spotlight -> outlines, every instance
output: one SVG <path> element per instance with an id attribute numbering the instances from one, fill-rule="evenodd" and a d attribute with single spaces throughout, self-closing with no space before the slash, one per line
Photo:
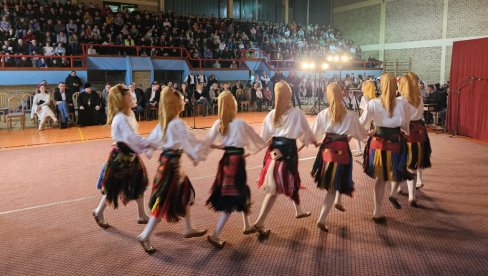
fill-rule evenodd
<path id="1" fill-rule="evenodd" d="M 308 65 L 309 67 L 308 63 L 304 62 L 303 61 L 301 65 L 302 69 L 306 70 L 307 68 L 308 70 Z"/>
<path id="2" fill-rule="evenodd" d="M 334 61 L 337 62 L 341 61 L 340 60 L 340 57 L 337 55 L 334 56 Z"/>
<path id="3" fill-rule="evenodd" d="M 342 63 L 343 62 L 345 62 L 349 61 L 349 57 L 347 55 L 343 55 L 341 58 Z"/>
<path id="4" fill-rule="evenodd" d="M 309 69 L 315 69 L 316 66 L 315 63 L 311 63 L 307 66 L 309 66 Z"/>
<path id="5" fill-rule="evenodd" d="M 321 67 L 323 70 L 327 70 L 329 68 L 329 64 L 327 63 L 322 63 Z"/>
<path id="6" fill-rule="evenodd" d="M 327 61 L 332 62 L 333 60 L 333 56 L 329 55 L 327 58 Z"/>

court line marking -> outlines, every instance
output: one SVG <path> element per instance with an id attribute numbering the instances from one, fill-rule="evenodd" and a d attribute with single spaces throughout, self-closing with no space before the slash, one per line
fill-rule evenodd
<path id="1" fill-rule="evenodd" d="M 70 203 L 82 201 L 96 198 L 99 196 L 86 196 L 88 197 L 76 198 L 78 199 L 67 200 L 41 205 L 34 206 L 23 208 L 0 212 L 0 216 L 9 214 L 14 213 L 26 211 L 37 209 L 54 206 Z M 216 177 L 215 176 L 215 174 L 211 174 L 213 175 L 209 175 L 192 178 L 191 177 L 190 181 Z M 254 167 L 248 168 L 245 170 L 253 170 L 262 168 L 264 166 L 256 166 Z M 305 157 L 307 158 L 302 158 L 298 160 L 300 161 L 304 161 L 312 159 L 315 159 L 315 157 Z"/>
<path id="2" fill-rule="evenodd" d="M 83 133 L 80 127 L 78 127 L 78 131 L 80 136 L 80 140 L 84 142 L 85 140 Z"/>

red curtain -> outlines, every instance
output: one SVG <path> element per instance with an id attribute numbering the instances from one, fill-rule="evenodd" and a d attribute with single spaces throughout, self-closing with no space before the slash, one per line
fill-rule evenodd
<path id="1" fill-rule="evenodd" d="M 488 142 L 488 38 L 481 39 L 453 42 L 452 59 L 450 75 L 450 92 L 448 98 L 448 108 L 446 125 L 449 132 L 456 132 L 460 135 L 471 137 Z"/>

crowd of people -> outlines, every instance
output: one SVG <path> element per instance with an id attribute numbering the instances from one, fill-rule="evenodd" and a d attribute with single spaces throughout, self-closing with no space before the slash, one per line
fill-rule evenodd
<path id="1" fill-rule="evenodd" d="M 320 56 L 330 52 L 339 52 L 348 53 L 360 59 L 360 48 L 352 42 L 342 39 L 340 31 L 329 26 L 272 23 L 231 20 L 205 17 L 179 16 L 172 13 L 158 13 L 146 11 L 135 11 L 131 12 L 127 9 L 115 13 L 107 6 L 100 7 L 96 4 L 71 4 L 69 0 L 64 3 L 58 0 L 42 3 L 36 0 L 21 1 L 17 0 L 6 0 L 0 3 L 0 30 L 1 54 L 10 55 L 32 55 L 34 58 L 5 58 L 5 66 L 30 67 L 71 67 L 71 60 L 63 57 L 82 54 L 81 43 L 126 46 L 184 47 L 192 59 L 219 59 L 224 60 L 219 62 L 206 62 L 202 66 L 220 68 L 235 68 L 239 65 L 231 60 L 238 60 L 243 53 L 250 58 L 252 52 L 241 52 L 241 50 L 260 48 L 265 50 L 270 58 L 278 60 L 291 60 L 309 56 Z M 132 48 L 116 47 L 115 48 L 90 46 L 87 50 L 87 55 L 106 54 L 134 55 L 137 51 Z M 139 54 L 145 56 L 180 56 L 180 50 L 155 48 L 141 48 Z"/>
<path id="2" fill-rule="evenodd" d="M 184 219 L 183 238 L 194 238 L 206 234 L 208 230 L 201 230 L 193 226 L 191 220 L 191 206 L 197 196 L 189 178 L 183 172 L 181 157 L 184 152 L 196 166 L 206 160 L 211 149 L 222 149 L 223 153 L 206 205 L 213 211 L 221 213 L 214 230 L 207 238 L 208 242 L 220 250 L 227 244 L 221 237 L 222 230 L 233 212 L 241 212 L 243 219 L 243 235 L 256 233 L 259 239 L 269 239 L 271 231 L 266 226 L 266 220 L 271 212 L 278 195 L 284 195 L 292 201 L 295 208 L 294 217 L 300 219 L 310 217 L 312 213 L 303 209 L 300 199 L 300 188 L 302 184 L 298 167 L 298 153 L 304 146 L 313 145 L 319 148 L 311 173 L 318 189 L 327 190 L 325 197 L 315 224 L 320 231 L 328 232 L 328 215 L 333 207 L 340 211 L 345 211 L 342 201 L 342 195 L 352 196 L 354 189 L 352 168 L 354 164 L 348 140 L 367 141 L 364 150 L 363 171 L 374 180 L 374 208 L 371 219 L 378 224 L 384 224 L 387 219 L 383 212 L 383 198 L 386 183 L 390 182 L 392 187 L 388 200 L 395 209 L 402 209 L 397 193 L 402 191 L 401 183 L 406 181 L 409 207 L 420 208 L 415 191 L 423 187 L 422 174 L 424 169 L 431 167 L 430 157 L 432 152 L 426 125 L 422 120 L 424 105 L 420 92 L 418 77 L 411 72 L 398 78 L 388 73 L 383 74 L 380 79 L 381 97 L 376 97 L 375 82 L 367 79 L 362 87 L 365 96 L 361 99 L 363 112 L 359 118 L 343 104 L 343 86 L 336 82 L 330 82 L 322 93 L 330 105 L 316 116 L 311 127 L 302 110 L 290 107 L 293 96 L 292 87 L 285 81 L 281 80 L 275 84 L 273 109 L 266 115 L 259 135 L 243 120 L 236 118 L 238 104 L 229 87 L 218 95 L 218 118 L 202 141 L 197 139 L 179 117 L 185 107 L 185 96 L 172 87 L 167 86 L 160 92 L 159 121 L 148 137 L 139 137 L 129 88 L 122 84 L 118 84 L 109 90 L 109 106 L 108 121 L 112 127 L 112 137 L 115 143 L 107 161 L 103 166 L 97 186 L 102 195 L 99 205 L 91 212 L 97 225 L 104 229 L 110 227 L 104 216 L 105 209 L 109 206 L 118 207 L 120 199 L 125 206 L 132 200 L 138 204 L 138 223 L 147 225 L 137 239 L 144 251 L 152 255 L 156 250 L 149 242 L 154 229 L 163 220 L 171 224 Z M 251 191 L 248 185 L 245 158 L 267 147 L 257 185 L 266 193 L 255 223 L 251 224 L 248 217 L 251 203 Z M 154 180 L 148 205 L 151 214 L 145 212 L 144 192 L 148 185 L 147 173 L 139 154 L 144 154 L 151 159 L 155 150 L 161 150 L 157 172 Z"/>
<path id="3" fill-rule="evenodd" d="M 379 86 L 378 80 L 374 76 L 347 74 L 344 79 L 334 76 L 330 79 L 323 77 L 313 78 L 309 75 L 298 76 L 293 70 L 286 76 L 278 70 L 271 78 L 265 71 L 260 75 L 256 74 L 248 81 L 225 82 L 219 81 L 215 75 L 207 76 L 203 71 L 195 72 L 191 71 L 181 83 L 174 81 L 163 83 L 154 80 L 144 91 L 143 84 L 134 82 L 127 84 L 133 101 L 131 107 L 138 120 L 151 120 L 157 118 L 161 90 L 168 86 L 182 93 L 185 103 L 181 117 L 216 115 L 217 113 L 217 98 L 223 92 L 229 90 L 237 102 L 240 108 L 243 101 L 247 103 L 247 109 L 241 108 L 240 111 L 262 111 L 271 110 L 274 102 L 274 96 L 272 92 L 276 83 L 285 80 L 291 86 L 293 107 L 301 109 L 303 105 L 318 105 L 324 107 L 329 104 L 322 93 L 329 82 L 338 82 L 343 89 L 343 101 L 347 108 L 353 110 L 359 110 L 359 97 L 363 94 L 350 92 L 360 90 L 366 82 L 371 81 L 375 86 L 376 91 Z M 83 84 L 82 80 L 76 75 L 76 71 L 72 71 L 65 80 L 59 83 L 53 94 L 49 94 L 46 81 L 42 81 L 33 97 L 32 119 L 36 114 L 40 131 L 44 128 L 47 117 L 51 117 L 55 122 L 59 117 L 61 128 L 65 128 L 76 123 L 79 126 L 87 126 L 105 124 L 108 112 L 108 94 L 112 85 L 108 82 L 99 92 L 89 83 Z M 439 112 L 438 124 L 442 126 L 445 121 L 448 85 L 441 86 L 438 84 L 425 86 L 421 81 L 419 87 L 424 102 L 434 106 L 434 111 Z M 52 116 L 38 115 L 36 108 L 42 104 L 48 108 L 52 99 L 54 104 Z M 425 111 L 425 122 L 432 123 L 432 113 Z M 80 91 L 74 104 L 73 94 Z M 45 95 L 48 99 L 40 98 L 37 94 Z"/>

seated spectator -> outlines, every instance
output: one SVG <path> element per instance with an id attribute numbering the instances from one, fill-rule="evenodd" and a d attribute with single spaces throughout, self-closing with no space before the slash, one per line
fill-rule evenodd
<path id="1" fill-rule="evenodd" d="M 33 55 L 37 53 L 37 54 L 42 52 L 42 49 L 40 45 L 39 46 L 36 40 L 32 40 L 28 47 L 28 49 L 29 55 Z"/>
<path id="2" fill-rule="evenodd" d="M 158 82 L 157 81 L 153 81 L 153 84 L 152 82 L 151 87 L 147 88 L 145 93 L 145 97 L 147 100 L 147 106 L 151 108 L 158 108 L 159 104 L 161 88 Z"/>
<path id="3" fill-rule="evenodd" d="M 108 97 L 111 86 L 110 83 L 107 82 L 105 85 L 103 90 L 101 94 L 101 104 L 103 108 L 101 109 L 105 111 L 105 116 L 109 115 L 108 114 Z"/>
<path id="4" fill-rule="evenodd" d="M 72 97 L 72 93 L 71 93 L 67 90 L 66 85 L 64 82 L 60 82 L 55 90 L 54 95 L 54 99 L 56 103 L 56 107 L 59 113 L 61 120 L 61 128 L 63 129 L 67 128 L 67 124 L 72 122 L 70 116 L 69 118 L 69 113 L 74 111 L 74 107 Z"/>
<path id="5" fill-rule="evenodd" d="M 204 109 L 204 111 L 203 116 L 207 116 L 208 110 L 210 106 L 210 104 L 208 98 L 209 97 L 207 92 L 204 89 L 204 85 L 203 83 L 199 83 L 197 86 L 197 87 L 193 93 L 195 104 L 199 105 L 203 105 Z"/>
<path id="6" fill-rule="evenodd" d="M 220 65 L 219 60 L 216 60 L 213 65 L 213 68 L 221 68 L 221 63 Z"/>
<path id="7" fill-rule="evenodd" d="M 181 86 L 181 92 L 184 97 L 185 105 L 184 112 L 184 116 L 186 116 L 188 117 L 192 115 L 193 105 L 191 100 L 192 96 L 191 91 L 187 89 L 187 87 L 186 83 L 182 83 Z"/>
<path id="8" fill-rule="evenodd" d="M 47 68 L 48 66 L 48 64 L 44 57 L 40 57 L 42 58 L 37 59 L 36 66 L 34 67 L 43 68 Z"/>
<path id="9" fill-rule="evenodd" d="M 60 56 L 65 56 L 66 52 L 66 49 L 64 48 L 62 43 L 58 43 L 57 47 L 54 50 L 54 54 Z"/>
<path id="10" fill-rule="evenodd" d="M 46 42 L 46 44 L 43 48 L 42 50 L 42 54 L 45 56 L 50 56 L 54 55 L 54 48 L 52 47 L 50 42 Z"/>
<path id="11" fill-rule="evenodd" d="M 140 89 L 136 89 L 136 83 L 134 82 L 129 85 L 129 91 L 131 96 L 132 102 L 132 107 L 131 107 L 137 118 L 144 112 L 145 100 L 144 102 L 145 97 Z"/>
<path id="12" fill-rule="evenodd" d="M 84 91 L 79 94 L 78 101 L 79 112 L 78 113 L 78 125 L 82 126 L 89 126 L 96 125 L 100 124 L 100 109 L 101 101 L 99 95 L 95 92 L 90 83 L 85 83 L 84 87 Z"/>
<path id="13" fill-rule="evenodd" d="M 57 119 L 50 107 L 51 101 L 50 95 L 46 88 L 46 84 L 41 84 L 38 88 L 40 92 L 35 95 L 32 104 L 31 113 L 31 117 L 33 120 L 36 114 L 38 118 L 38 123 L 39 125 L 38 130 L 42 132 L 44 124 L 46 121 L 47 117 L 49 117 L 55 122 L 57 122 Z"/>
<path id="14" fill-rule="evenodd" d="M 97 51 L 94 49 L 92 45 L 91 44 L 87 50 L 87 54 L 90 55 L 97 55 Z"/>

